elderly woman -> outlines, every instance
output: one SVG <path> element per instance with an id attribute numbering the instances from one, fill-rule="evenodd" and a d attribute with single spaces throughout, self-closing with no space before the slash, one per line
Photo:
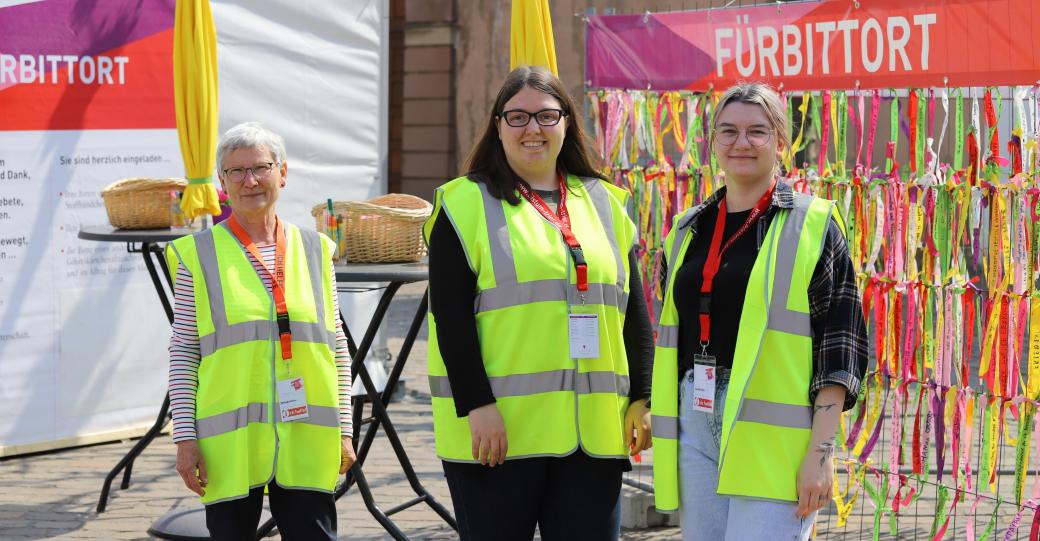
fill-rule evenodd
<path id="1" fill-rule="evenodd" d="M 313 231 L 303 231 L 279 218 L 274 207 L 288 179 L 284 139 L 256 123 L 244 123 L 227 130 L 216 149 L 219 178 L 232 203 L 233 215 L 218 226 L 170 243 L 166 256 L 175 281 L 175 316 L 170 344 L 169 388 L 177 454 L 177 470 L 187 487 L 202 498 L 212 540 L 254 539 L 266 486 L 271 508 L 283 540 L 336 539 L 336 514 L 333 493 L 339 476 L 354 462 L 350 409 L 350 368 L 345 335 L 339 323 L 331 240 Z"/>

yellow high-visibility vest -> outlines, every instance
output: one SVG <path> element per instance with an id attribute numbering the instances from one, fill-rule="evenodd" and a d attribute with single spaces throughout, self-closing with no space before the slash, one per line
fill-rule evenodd
<path id="1" fill-rule="evenodd" d="M 484 185 L 461 176 L 437 189 L 434 211 L 425 228 L 426 240 L 439 213 L 446 213 L 459 237 L 469 264 L 477 278 L 475 318 L 483 363 L 505 425 L 509 445 L 506 460 L 536 456 L 565 456 L 580 448 L 592 457 L 628 457 L 623 428 L 629 393 L 628 363 L 622 333 L 629 292 L 629 252 L 635 239 L 635 226 L 624 210 L 628 192 L 599 180 L 569 176 L 566 205 L 574 231 L 588 264 L 588 290 L 582 294 L 576 289 L 574 268 L 569 250 L 559 231 L 524 200 L 515 206 L 491 196 Z M 445 461 L 473 462 L 468 417 L 458 418 L 436 334 L 436 321 L 431 312 L 429 319 L 428 371 L 431 389 L 437 455 Z M 574 359 L 569 353 L 568 322 L 570 313 L 596 314 L 599 327 L 599 357 Z M 433 296 L 430 303 L 451 302 Z"/>
<path id="2" fill-rule="evenodd" d="M 723 413 L 718 494 L 797 502 L 796 477 L 810 441 L 812 417 L 808 394 L 812 372 L 812 340 L 807 289 L 824 244 L 829 221 L 834 212 L 832 202 L 795 193 L 794 208 L 776 211 L 749 277 Z M 702 207 L 695 207 L 677 219 L 664 244 L 667 261 L 666 293 L 657 334 L 651 404 L 654 459 L 655 506 L 664 513 L 679 509 L 678 455 L 679 419 L 677 346 L 679 342 L 679 320 L 673 295 L 675 275 L 694 239 L 690 229 Z"/>
<path id="3" fill-rule="evenodd" d="M 303 377 L 309 418 L 288 422 L 280 422 L 276 382 L 290 377 L 289 366 L 282 360 L 274 300 L 252 265 L 244 248 L 224 224 L 171 242 L 165 252 L 169 268 L 175 279 L 178 261 L 193 275 L 196 315 L 201 352 L 195 413 L 197 438 L 206 463 L 209 482 L 202 503 L 210 504 L 246 496 L 251 488 L 263 486 L 276 476 L 279 486 L 333 492 L 338 478 L 341 446 L 340 442 L 337 370 L 334 359 L 337 315 L 333 313 L 332 241 L 313 231 L 302 231 L 283 221 L 287 241 L 284 284 L 292 333 L 292 377 Z"/>

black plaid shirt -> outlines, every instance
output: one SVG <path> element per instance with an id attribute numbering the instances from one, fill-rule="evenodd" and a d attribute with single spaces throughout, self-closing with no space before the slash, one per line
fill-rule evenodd
<path id="1" fill-rule="evenodd" d="M 813 333 L 813 374 L 809 391 L 810 403 L 814 403 L 819 390 L 826 385 L 840 385 L 847 390 L 844 409 L 850 409 L 855 403 L 868 361 L 868 340 L 860 294 L 856 282 L 856 277 L 844 235 L 839 224 L 833 218 L 829 225 L 822 252 L 808 287 L 811 326 Z M 777 209 L 794 208 L 794 190 L 784 182 L 778 182 L 771 205 L 756 227 L 757 245 L 760 249 Z M 676 226 L 681 228 L 692 221 L 692 233 L 696 235 L 702 211 L 717 204 L 726 192 L 724 186 L 684 216 Z M 672 263 L 677 269 L 680 264 Z"/>

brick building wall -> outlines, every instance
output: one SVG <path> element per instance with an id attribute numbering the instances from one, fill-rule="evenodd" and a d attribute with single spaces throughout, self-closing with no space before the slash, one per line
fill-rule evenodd
<path id="1" fill-rule="evenodd" d="M 390 191 L 413 194 L 432 201 L 433 188 L 455 175 L 457 157 L 454 114 L 455 78 L 454 52 L 455 0 L 392 0 L 402 5 L 404 13 L 395 13 L 403 38 L 399 44 L 401 63 L 397 74 L 401 83 L 401 91 L 397 103 L 391 95 L 391 164 L 397 162 L 396 172 L 391 165 Z M 394 141 L 395 133 L 401 137 Z"/>

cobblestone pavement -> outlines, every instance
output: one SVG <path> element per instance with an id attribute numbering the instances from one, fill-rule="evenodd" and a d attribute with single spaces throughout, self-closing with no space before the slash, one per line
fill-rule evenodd
<path id="1" fill-rule="evenodd" d="M 94 511 L 104 476 L 134 442 L 126 441 L 1 460 L 0 468 L 0 540 L 77 539 L 148 539 L 146 532 L 153 520 L 170 510 L 195 504 L 196 498 L 185 488 L 174 470 L 175 447 L 165 434 L 153 442 L 135 462 L 131 484 L 127 490 L 119 490 L 116 483 L 106 512 L 98 514 Z M 421 481 L 437 499 L 450 509 L 450 499 L 439 463 L 435 456 L 428 387 L 423 377 L 426 346 L 425 325 L 414 347 L 405 371 L 407 394 L 390 405 L 390 414 Z M 387 509 L 410 499 L 413 494 L 385 437 L 379 436 L 365 464 L 364 471 L 380 508 Z M 391 539 L 367 511 L 356 488 L 338 502 L 340 537 L 344 539 L 372 540 Z M 454 539 L 458 536 L 426 506 L 421 504 L 392 517 L 411 539 Z M 424 283 L 403 287 L 388 315 L 386 328 L 389 350 L 396 354 L 422 294 Z M 623 540 L 678 539 L 677 527 L 623 532 Z"/>

